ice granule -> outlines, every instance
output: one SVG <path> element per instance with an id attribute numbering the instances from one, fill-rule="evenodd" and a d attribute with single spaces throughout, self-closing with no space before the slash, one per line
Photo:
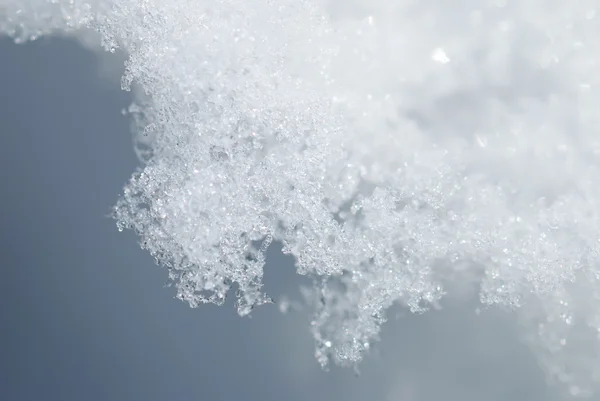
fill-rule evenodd
<path id="1" fill-rule="evenodd" d="M 0 0 L 0 31 L 23 41 L 44 34 L 97 30 L 109 52 L 121 47 L 129 56 L 121 84 L 126 91 L 135 83 L 139 102 L 129 110 L 137 123 L 139 151 L 145 165 L 129 181 L 114 211 L 119 227 L 136 230 L 143 247 L 168 268 L 179 298 L 194 306 L 207 302 L 221 304 L 233 284 L 238 285 L 237 308 L 241 316 L 271 299 L 261 291 L 265 251 L 276 240 L 297 259 L 297 272 L 315 277 L 316 287 L 308 296 L 314 307 L 313 331 L 319 363 L 357 364 L 377 337 L 388 307 L 399 303 L 420 314 L 466 282 L 478 287 L 482 304 L 513 308 L 525 327 L 531 344 L 549 375 L 567 385 L 573 395 L 588 395 L 600 387 L 600 258 L 600 198 L 599 73 L 600 27 L 596 16 L 599 0 L 463 0 L 450 2 L 441 0 L 217 0 L 116 0 L 110 1 Z"/>

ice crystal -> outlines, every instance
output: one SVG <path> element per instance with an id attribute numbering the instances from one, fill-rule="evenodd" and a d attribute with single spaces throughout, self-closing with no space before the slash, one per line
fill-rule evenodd
<path id="1" fill-rule="evenodd" d="M 516 310 L 545 369 L 552 377 L 566 383 L 573 395 L 590 395 L 600 384 L 600 257 L 600 137 L 598 133 L 600 26 L 595 15 L 599 0 L 556 1 L 326 0 L 116 0 L 110 1 L 0 0 L 0 30 L 20 41 L 51 33 L 68 33 L 90 28 L 100 33 L 106 50 L 123 49 L 129 56 L 121 84 L 126 91 L 135 83 L 139 102 L 129 110 L 137 122 L 139 151 L 145 165 L 129 181 L 114 211 L 119 227 L 136 230 L 143 247 L 168 269 L 179 298 L 193 305 L 223 302 L 232 285 L 237 285 L 237 309 L 242 316 L 271 299 L 261 290 L 266 248 L 277 240 L 295 257 L 298 273 L 312 276 L 317 284 L 309 296 L 315 312 L 312 325 L 318 361 L 352 365 L 360 361 L 378 335 L 387 308 L 400 303 L 414 312 L 423 312 L 465 283 L 477 285 L 483 305 L 500 305 Z"/>

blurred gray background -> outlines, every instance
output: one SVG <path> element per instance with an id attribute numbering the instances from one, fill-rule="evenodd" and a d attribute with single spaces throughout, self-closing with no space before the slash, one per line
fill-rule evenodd
<path id="1" fill-rule="evenodd" d="M 19 46 L 0 36 L 0 268 L 0 401 L 51 400 L 76 401 L 233 400 L 287 401 L 300 400 L 422 401 L 445 400 L 559 400 L 557 388 L 547 387 L 531 353 L 518 340 L 514 321 L 498 311 L 475 316 L 473 305 L 447 304 L 442 312 L 433 311 L 422 316 L 403 316 L 402 310 L 394 310 L 372 354 L 360 366 L 361 376 L 348 369 L 320 370 L 314 358 L 308 315 L 294 311 L 283 316 L 274 305 L 257 309 L 250 319 L 237 317 L 231 302 L 223 308 L 207 306 L 194 310 L 174 299 L 174 289 L 165 287 L 167 274 L 137 244 L 133 233 L 119 233 L 108 215 L 124 183 L 138 164 L 134 156 L 129 121 L 120 111 L 131 103 L 130 94 L 120 91 L 118 72 L 123 56 L 96 54 L 66 39 L 50 38 Z M 282 293 L 298 294 L 292 260 L 280 254 L 276 244 L 270 249 L 265 288 L 277 301 Z"/>

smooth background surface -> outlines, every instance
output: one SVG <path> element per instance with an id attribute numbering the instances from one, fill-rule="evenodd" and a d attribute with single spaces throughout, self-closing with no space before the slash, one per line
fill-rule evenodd
<path id="1" fill-rule="evenodd" d="M 280 314 L 275 306 L 260 307 L 249 320 L 238 318 L 231 304 L 221 308 L 207 306 L 194 310 L 174 299 L 174 289 L 164 287 L 166 275 L 138 245 L 132 233 L 119 233 L 108 215 L 124 183 L 137 166 L 127 118 L 120 113 L 131 101 L 130 94 L 120 91 L 118 77 L 112 72 L 123 57 L 106 54 L 108 64 L 73 42 L 60 39 L 46 39 L 20 46 L 0 37 L 0 269 L 0 400 L 123 401 L 187 400 L 313 400 L 458 400 L 557 400 L 557 389 L 547 388 L 530 352 L 518 342 L 514 324 L 498 312 L 475 316 L 472 305 L 447 306 L 444 311 L 396 319 L 393 313 L 374 351 L 360 367 L 362 374 L 357 378 L 349 368 L 322 372 L 314 359 L 308 316 L 301 313 Z M 292 260 L 279 255 L 276 244 L 271 250 L 266 275 L 266 290 L 278 300 L 282 292 L 297 292 L 298 279 L 294 278 Z"/>

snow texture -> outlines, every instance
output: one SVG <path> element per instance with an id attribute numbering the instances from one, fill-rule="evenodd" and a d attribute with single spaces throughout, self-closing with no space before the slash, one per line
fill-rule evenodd
<path id="1" fill-rule="evenodd" d="M 232 286 L 237 287 L 237 306 L 240 316 L 271 300 L 261 289 L 266 248 L 276 240 L 296 259 L 297 273 L 312 277 L 316 286 L 306 297 L 315 312 L 311 327 L 320 364 L 355 365 L 377 338 L 388 308 L 399 303 L 417 314 L 437 305 L 444 297 L 474 289 L 480 293 L 481 309 L 494 305 L 514 309 L 528 340 L 550 378 L 563 383 L 573 396 L 589 396 L 600 387 L 600 134 L 600 63 L 599 0 L 201 0 L 0 0 L 0 31 L 20 42 L 46 34 L 77 34 L 84 29 L 99 31 L 105 50 L 123 49 L 128 55 L 121 86 L 127 91 L 135 85 L 138 101 L 129 111 L 137 126 L 136 146 L 144 166 L 132 176 L 114 210 L 119 229 L 134 229 L 142 244 L 168 271 L 179 298 L 194 307 L 204 303 L 222 304 Z"/>

